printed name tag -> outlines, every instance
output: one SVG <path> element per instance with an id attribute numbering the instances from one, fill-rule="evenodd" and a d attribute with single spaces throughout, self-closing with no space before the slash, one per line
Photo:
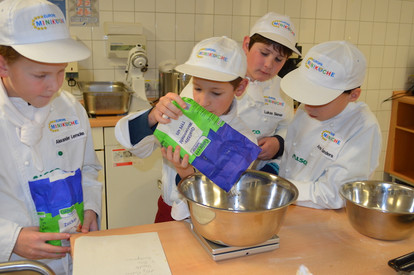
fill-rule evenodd
<path id="1" fill-rule="evenodd" d="M 86 136 L 85 131 L 82 129 L 72 133 L 66 133 L 65 135 L 58 137 L 54 139 L 54 144 L 57 145 L 61 145 L 81 138 L 85 138 Z"/>

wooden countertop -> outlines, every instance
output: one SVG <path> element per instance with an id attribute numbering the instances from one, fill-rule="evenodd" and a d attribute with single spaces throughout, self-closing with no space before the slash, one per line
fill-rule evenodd
<path id="1" fill-rule="evenodd" d="M 122 115 L 118 115 L 120 116 L 98 116 L 95 118 L 90 118 L 89 120 L 91 127 L 114 127 L 119 120 L 124 116 Z"/>
<path id="2" fill-rule="evenodd" d="M 195 238 L 186 223 L 177 221 L 164 223 L 143 225 L 88 233 L 87 235 L 108 235 L 129 234 L 149 232 L 158 232 L 172 274 L 295 274 L 300 265 L 305 265 L 312 274 L 397 274 L 388 264 L 389 260 L 408 253 L 414 251 L 414 235 L 408 239 L 400 241 L 383 241 L 370 238 L 362 235 L 352 228 L 347 219 L 345 210 L 320 210 L 296 206 L 290 206 L 279 234 L 280 240 L 280 247 L 273 251 L 215 262 Z M 83 236 L 79 234 L 71 238 L 72 248 L 77 237 Z"/>

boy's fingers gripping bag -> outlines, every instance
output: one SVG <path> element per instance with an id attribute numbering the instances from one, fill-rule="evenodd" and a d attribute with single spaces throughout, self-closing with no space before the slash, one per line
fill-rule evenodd
<path id="1" fill-rule="evenodd" d="M 181 148 L 180 154 L 182 158 L 185 154 L 189 154 L 189 162 L 197 169 L 217 185 L 228 192 L 237 181 L 241 175 L 257 157 L 261 150 L 257 145 L 223 121 L 217 116 L 209 112 L 193 100 L 189 98 L 183 98 L 187 105 L 187 109 L 182 109 L 178 104 L 174 103 L 184 114 L 176 120 L 171 119 L 171 122 L 167 124 L 158 124 L 154 134 L 164 148 L 171 145 L 174 149 L 178 144 Z"/>

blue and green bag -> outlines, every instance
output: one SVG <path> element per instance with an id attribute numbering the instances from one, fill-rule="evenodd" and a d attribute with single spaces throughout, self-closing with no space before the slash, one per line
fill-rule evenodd
<path id="1" fill-rule="evenodd" d="M 228 192 L 237 181 L 241 175 L 257 157 L 262 149 L 258 146 L 215 115 L 206 110 L 192 99 L 184 97 L 183 99 L 187 105 L 186 109 L 181 108 L 176 102 L 172 102 L 181 109 L 184 115 L 177 120 L 171 119 L 171 122 L 167 124 L 158 124 L 154 134 L 164 148 L 171 145 L 174 149 L 178 144 L 181 148 L 180 154 L 183 158 L 185 154 L 189 154 L 189 162 L 197 169 L 217 185 Z"/>
<path id="2" fill-rule="evenodd" d="M 39 232 L 54 232 L 79 233 L 84 219 L 84 209 L 81 170 L 71 171 L 64 171 L 59 169 L 55 169 L 47 174 L 45 178 L 36 179 L 29 182 L 29 186 L 33 200 L 35 204 L 39 219 Z M 68 246 L 70 242 L 57 240 L 52 240 L 47 243 L 60 246 Z"/>

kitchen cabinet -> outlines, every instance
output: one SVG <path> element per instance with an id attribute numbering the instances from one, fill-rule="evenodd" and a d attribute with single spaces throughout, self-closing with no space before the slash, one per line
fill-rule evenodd
<path id="1" fill-rule="evenodd" d="M 384 170 L 393 178 L 414 186 L 414 96 L 404 96 L 393 100 L 387 148 L 386 158 Z M 393 92 L 394 95 L 405 92 Z"/>
<path id="2" fill-rule="evenodd" d="M 161 193 L 157 183 L 161 180 L 161 169 L 162 157 L 159 148 L 149 157 L 145 159 L 141 159 L 134 156 L 123 148 L 117 141 L 114 134 L 114 127 L 95 127 L 93 133 L 96 135 L 94 139 L 95 149 L 103 154 L 104 161 L 100 163 L 104 166 L 104 178 L 103 210 L 106 215 L 106 223 L 101 222 L 102 229 L 107 229 L 146 224 L 153 223 L 157 209 L 157 201 Z M 102 149 L 96 148 L 102 147 Z"/>

